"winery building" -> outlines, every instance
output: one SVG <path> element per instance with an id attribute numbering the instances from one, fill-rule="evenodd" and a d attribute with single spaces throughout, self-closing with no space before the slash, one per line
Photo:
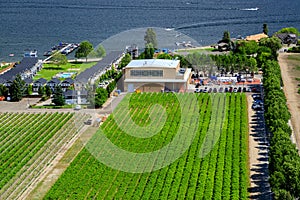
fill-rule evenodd
<path id="1" fill-rule="evenodd" d="M 141 60 L 132 60 L 124 69 L 124 91 L 127 92 L 141 91 L 142 92 L 155 92 L 168 91 L 183 92 L 188 89 L 188 85 L 190 81 L 191 75 L 191 69 L 180 68 L 180 60 L 150 59 L 143 59 Z"/>

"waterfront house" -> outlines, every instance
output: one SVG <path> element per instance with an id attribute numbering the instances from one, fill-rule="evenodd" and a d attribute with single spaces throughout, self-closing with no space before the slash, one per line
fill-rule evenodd
<path id="1" fill-rule="evenodd" d="M 281 40 L 282 44 L 289 44 L 287 45 L 293 44 L 297 44 L 298 40 L 298 38 L 296 34 L 284 33 L 280 33 L 282 34 L 276 34 L 275 36 L 279 38 Z"/>

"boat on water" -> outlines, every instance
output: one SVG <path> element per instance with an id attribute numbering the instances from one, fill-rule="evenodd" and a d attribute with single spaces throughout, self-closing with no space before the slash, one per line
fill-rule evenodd
<path id="1" fill-rule="evenodd" d="M 26 57 L 38 57 L 37 52 L 37 50 L 32 50 L 26 49 L 25 51 L 24 49 L 24 53 L 23 56 Z"/>
<path id="2" fill-rule="evenodd" d="M 14 54 L 12 53 L 8 55 L 10 56 L 8 57 L 14 57 Z"/>

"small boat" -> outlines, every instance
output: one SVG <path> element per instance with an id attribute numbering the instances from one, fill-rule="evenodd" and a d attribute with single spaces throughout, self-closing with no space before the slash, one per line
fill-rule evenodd
<path id="1" fill-rule="evenodd" d="M 8 57 L 14 57 L 14 54 L 12 53 L 8 55 L 10 56 Z"/>
<path id="2" fill-rule="evenodd" d="M 24 52 L 23 56 L 26 57 L 38 57 L 37 54 L 37 50 L 30 50 L 26 49 Z"/>
<path id="3" fill-rule="evenodd" d="M 165 28 L 166 31 L 173 31 L 175 29 L 173 28 Z"/>

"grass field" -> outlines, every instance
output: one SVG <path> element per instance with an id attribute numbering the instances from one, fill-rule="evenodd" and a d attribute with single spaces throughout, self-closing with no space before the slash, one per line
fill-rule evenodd
<path id="1" fill-rule="evenodd" d="M 96 62 L 90 62 L 88 63 L 68 63 L 65 65 L 58 66 L 53 64 L 43 64 L 43 68 L 42 69 L 34 78 L 34 80 L 36 80 L 40 78 L 44 78 L 48 80 L 53 79 L 51 78 L 60 72 L 75 72 L 78 74 L 87 69 L 88 68 L 89 68 L 96 64 Z"/>
<path id="2" fill-rule="evenodd" d="M 155 93 L 144 93 L 140 94 L 127 95 L 119 105 L 113 115 L 108 118 L 84 149 L 79 154 L 46 195 L 44 199 L 223 199 L 247 199 L 248 195 L 247 138 L 248 130 L 246 98 L 244 94 L 181 94 L 177 96 L 171 93 L 167 94 Z M 100 132 L 103 131 L 106 137 L 116 146 L 126 152 L 134 152 L 133 157 L 125 157 L 119 156 L 119 150 L 108 150 L 107 144 L 102 143 L 101 138 L 104 135 Z M 176 141 L 174 148 L 168 148 L 164 155 L 154 154 L 159 156 L 154 158 L 153 162 L 143 159 L 144 155 L 162 150 Z M 181 155 L 170 164 L 157 168 L 158 163 L 162 160 L 167 160 L 179 150 L 183 150 Z M 151 136 L 151 131 L 157 128 L 147 129 L 154 120 L 154 125 L 163 120 L 164 124 L 157 134 Z M 131 118 L 135 125 L 128 119 L 129 115 L 126 111 L 127 105 L 125 99 L 130 98 L 129 105 Z M 107 159 L 118 164 L 105 164 Z M 186 149 L 185 148 L 191 138 L 186 135 L 193 135 L 192 139 Z M 153 118 L 153 113 L 158 113 L 159 118 Z M 163 107 L 167 115 L 160 113 Z M 155 108 L 151 107 L 156 104 L 163 106 Z M 145 172 L 139 170 L 144 169 L 151 169 Z M 139 128 L 145 131 L 139 133 Z M 144 137 L 150 133 L 151 137 Z M 130 171 L 136 168 L 136 172 Z M 118 121 L 123 118 L 122 122 Z"/>

